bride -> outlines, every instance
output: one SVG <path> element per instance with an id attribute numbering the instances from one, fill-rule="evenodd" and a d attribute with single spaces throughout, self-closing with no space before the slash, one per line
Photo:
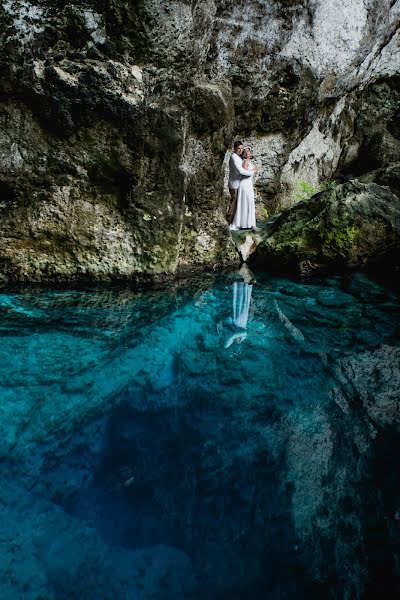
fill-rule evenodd
<path id="1" fill-rule="evenodd" d="M 255 204 L 253 182 L 253 176 L 242 177 L 239 186 L 237 194 L 237 203 L 235 215 L 231 225 L 230 224 L 230 229 L 234 230 L 241 229 L 251 229 L 256 230 L 255 208 Z M 246 147 L 243 151 L 242 156 L 243 160 L 242 167 L 246 170 L 255 172 L 254 166 L 251 162 L 251 155 L 250 148 Z"/>

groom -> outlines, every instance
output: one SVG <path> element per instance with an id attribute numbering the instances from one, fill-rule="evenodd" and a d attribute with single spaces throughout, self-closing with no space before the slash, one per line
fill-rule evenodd
<path id="1" fill-rule="evenodd" d="M 243 142 L 238 140 L 234 142 L 233 152 L 230 157 L 229 164 L 229 173 L 228 186 L 231 199 L 231 203 L 227 215 L 227 219 L 230 224 L 233 220 L 235 215 L 237 202 L 237 191 L 241 180 L 243 176 L 247 177 L 251 176 L 254 172 L 243 169 L 241 156 L 243 152 L 244 148 Z"/>

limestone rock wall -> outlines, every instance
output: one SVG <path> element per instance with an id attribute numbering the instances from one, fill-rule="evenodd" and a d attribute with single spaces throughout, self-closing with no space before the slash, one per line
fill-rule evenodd
<path id="1" fill-rule="evenodd" d="M 104 0 L 77 3 L 3 0 L 0 4 L 0 212 L 0 271 L 5 279 L 17 280 L 130 278 L 144 274 L 154 276 L 199 267 L 217 267 L 236 260 L 236 252 L 230 240 L 224 219 L 227 201 L 223 188 L 223 161 L 234 137 L 242 137 L 251 144 L 260 170 L 256 184 L 258 205 L 271 212 L 293 203 L 296 187 L 303 180 L 316 187 L 333 178 L 369 174 L 397 187 L 396 166 L 400 160 L 399 101 L 400 52 L 398 42 L 400 0 L 296 1 L 287 2 L 247 0 L 239 4 L 226 0 L 171 1 L 143 0 L 132 3 Z"/>

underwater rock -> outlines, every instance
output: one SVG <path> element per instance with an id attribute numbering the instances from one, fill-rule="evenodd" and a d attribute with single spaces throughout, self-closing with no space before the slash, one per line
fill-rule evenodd
<path id="1" fill-rule="evenodd" d="M 400 348 L 384 345 L 374 351 L 366 352 L 341 360 L 337 370 L 338 377 L 342 383 L 341 393 L 335 393 L 335 401 L 341 406 L 347 405 L 349 410 L 347 398 L 356 396 L 373 425 L 382 428 L 394 427 L 396 430 L 400 430 L 399 410 L 400 398 Z"/>
<path id="2" fill-rule="evenodd" d="M 325 597 L 363 599 L 378 567 L 398 580 L 399 517 L 399 400 L 398 296 L 361 274 L 300 283 L 259 274 L 256 280 L 245 265 L 236 276 L 202 276 L 194 285 L 166 285 L 164 290 L 107 289 L 86 291 L 27 290 L 1 296 L 2 332 L 1 422 L 0 529 L 0 596 L 8 600 L 125 598 L 131 600 L 169 600 L 237 597 L 235 589 L 245 598 L 279 597 L 317 599 Z M 239 278 L 253 289 L 246 317 L 246 337 L 227 346 L 226 339 L 232 337 Z"/>
<path id="3" fill-rule="evenodd" d="M 398 491 L 390 474 L 396 469 L 396 458 L 400 435 L 398 412 L 399 404 L 399 347 L 383 345 L 376 349 L 340 357 L 336 364 L 330 393 L 334 404 L 323 405 L 316 403 L 307 408 L 307 412 L 292 414 L 289 422 L 288 469 L 287 477 L 293 486 L 293 522 L 296 530 L 310 550 L 311 559 L 307 566 L 317 580 L 324 579 L 334 572 L 340 574 L 335 586 L 335 598 L 352 597 L 361 599 L 369 595 L 374 598 L 379 596 L 378 578 L 365 560 L 367 547 L 373 562 L 380 564 L 381 558 L 376 547 L 387 538 L 394 556 L 398 557 L 399 530 L 397 521 Z M 391 577 L 392 567 L 389 560 L 381 578 Z M 367 497 L 365 493 L 366 480 L 370 486 Z M 331 563 L 327 562 L 327 555 L 331 555 Z"/>
<path id="4" fill-rule="evenodd" d="M 280 266 L 303 274 L 323 268 L 328 268 L 334 270 L 371 268 L 378 265 L 388 270 L 399 267 L 400 235 L 400 200 L 387 188 L 373 183 L 365 184 L 356 180 L 330 188 L 317 194 L 307 201 L 303 201 L 284 211 L 276 220 L 270 233 L 265 234 L 251 258 L 251 262 L 259 266 L 270 267 Z"/>
<path id="5" fill-rule="evenodd" d="M 85 523 L 69 515 L 58 506 L 2 479 L 0 499 L 6 506 L 0 528 L 2 551 L 0 562 L 1 597 L 7 600 L 22 597 L 26 600 L 37 600 L 41 598 L 56 600 L 63 598 L 94 600 L 100 596 L 106 600 L 125 598 L 129 600 L 148 600 L 152 598 L 185 599 L 193 592 L 194 578 L 190 558 L 181 550 L 172 546 L 156 545 L 141 549 L 132 550 L 117 546 L 110 547 L 101 538 L 93 524 Z"/>

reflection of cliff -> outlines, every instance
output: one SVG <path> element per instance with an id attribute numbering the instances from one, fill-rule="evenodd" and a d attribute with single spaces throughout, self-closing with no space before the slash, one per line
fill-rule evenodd
<path id="1" fill-rule="evenodd" d="M 398 184 L 399 136 L 396 118 L 399 102 L 397 75 L 399 68 L 397 3 L 354 0 L 343 9 L 337 0 L 317 1 L 310 6 L 297 2 L 229 2 L 200 0 L 194 3 L 145 0 L 139 3 L 113 2 L 59 3 L 46 0 L 36 3 L 8 1 L 1 4 L 0 59 L 1 77 L 0 144 L 0 274 L 16 280 L 90 278 L 98 280 L 170 273 L 200 265 L 211 267 L 236 260 L 224 219 L 221 164 L 234 135 L 244 136 L 253 146 L 260 171 L 257 183 L 258 198 L 266 203 L 270 214 L 280 205 L 291 203 L 301 180 L 316 187 L 340 174 L 358 175 L 374 170 L 372 177 L 394 187 Z"/>

